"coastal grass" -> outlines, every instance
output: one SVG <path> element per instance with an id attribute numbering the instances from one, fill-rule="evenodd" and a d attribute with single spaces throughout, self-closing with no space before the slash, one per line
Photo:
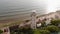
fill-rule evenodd
<path id="1" fill-rule="evenodd" d="M 23 20 L 16 20 L 18 21 L 14 21 L 6 23 L 0 23 L 0 28 L 3 27 L 12 26 L 16 24 L 19 24 L 23 22 Z"/>

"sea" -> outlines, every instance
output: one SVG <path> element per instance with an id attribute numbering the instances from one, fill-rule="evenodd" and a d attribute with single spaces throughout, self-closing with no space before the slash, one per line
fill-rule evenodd
<path id="1" fill-rule="evenodd" d="M 42 1 L 36 0 L 0 0 L 0 22 L 2 22 L 12 20 L 10 21 L 16 20 L 20 20 L 18 19 L 22 20 L 27 18 L 27 19 L 31 17 L 31 14 L 32 10 L 36 10 L 38 16 L 39 15 L 44 14 L 45 13 L 46 3 L 45 2 L 41 0 Z"/>

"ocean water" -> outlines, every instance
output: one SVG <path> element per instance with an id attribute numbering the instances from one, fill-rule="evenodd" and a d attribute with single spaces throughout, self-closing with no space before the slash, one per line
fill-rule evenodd
<path id="1" fill-rule="evenodd" d="M 44 14 L 45 12 L 46 3 L 42 0 L 41 1 L 37 0 L 0 0 L 0 20 L 9 19 L 13 18 L 16 19 L 14 18 L 18 19 L 22 19 L 30 17 L 31 11 L 32 10 L 36 10 L 37 12 L 37 14 L 41 15 L 39 14 Z"/>

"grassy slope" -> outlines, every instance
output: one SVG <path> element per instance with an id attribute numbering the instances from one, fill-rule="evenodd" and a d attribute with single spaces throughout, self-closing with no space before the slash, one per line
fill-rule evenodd
<path id="1" fill-rule="evenodd" d="M 0 29 L 2 27 L 11 26 L 15 24 L 19 24 L 24 20 L 19 20 L 15 21 L 6 23 L 0 23 Z"/>

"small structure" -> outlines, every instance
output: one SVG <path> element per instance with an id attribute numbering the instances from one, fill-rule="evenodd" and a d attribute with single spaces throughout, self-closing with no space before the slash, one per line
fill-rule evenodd
<path id="1" fill-rule="evenodd" d="M 33 10 L 31 16 L 31 27 L 32 29 L 36 29 L 36 10 Z"/>
<path id="2" fill-rule="evenodd" d="M 1 34 L 10 34 L 10 30 L 9 27 L 4 27 L 0 29 L 4 32 Z"/>
<path id="3" fill-rule="evenodd" d="M 51 19 L 47 18 L 45 22 L 46 26 L 47 25 L 51 24 Z"/>
<path id="4" fill-rule="evenodd" d="M 60 27 L 60 24 L 58 24 L 58 27 Z"/>
<path id="5" fill-rule="evenodd" d="M 40 22 L 38 25 L 37 23 L 37 27 L 41 27 L 42 24 Z"/>

